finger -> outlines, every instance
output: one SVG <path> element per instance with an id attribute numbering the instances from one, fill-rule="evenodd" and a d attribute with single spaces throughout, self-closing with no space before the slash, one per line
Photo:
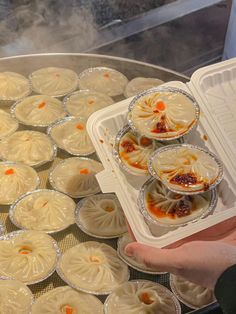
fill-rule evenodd
<path id="1" fill-rule="evenodd" d="M 158 271 L 177 273 L 182 268 L 181 261 L 181 255 L 178 255 L 178 250 L 172 249 L 171 250 L 167 249 L 160 249 L 145 245 L 135 242 L 128 244 L 125 248 L 125 253 L 129 256 L 134 257 L 136 261 L 143 263 L 148 267 L 154 268 Z"/>

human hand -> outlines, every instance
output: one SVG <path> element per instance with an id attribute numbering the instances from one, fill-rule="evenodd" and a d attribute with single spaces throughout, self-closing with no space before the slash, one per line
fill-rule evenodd
<path id="1" fill-rule="evenodd" d="M 166 271 L 182 277 L 201 286 L 213 289 L 219 276 L 229 267 L 234 264 L 236 264 L 236 216 L 219 224 L 177 242 L 171 247 L 160 249 L 144 245 L 136 242 L 128 244 L 125 249 L 126 254 L 145 264 L 149 267 L 153 267 L 158 269 L 158 271 Z"/>

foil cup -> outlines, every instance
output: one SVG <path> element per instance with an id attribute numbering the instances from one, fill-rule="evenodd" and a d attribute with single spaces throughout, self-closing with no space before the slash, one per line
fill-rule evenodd
<path id="1" fill-rule="evenodd" d="M 138 132 L 138 131 L 133 122 L 131 117 L 131 113 L 137 101 L 144 96 L 154 93 L 161 92 L 179 93 L 187 97 L 192 103 L 194 107 L 195 111 L 195 119 L 194 121 L 189 128 L 185 132 L 178 135 L 166 138 L 161 138 L 153 137 L 151 138 L 160 141 L 169 141 L 182 138 L 188 134 L 192 133 L 196 128 L 199 120 L 200 114 L 200 108 L 198 104 L 194 98 L 188 93 L 181 89 L 172 87 L 167 87 L 161 86 L 159 87 L 153 88 L 145 91 L 139 94 L 133 98 L 129 105 L 128 110 L 129 110 L 128 115 L 128 123 L 132 130 L 136 132 Z M 147 137 L 149 136 L 144 135 Z"/>
<path id="2" fill-rule="evenodd" d="M 183 299 L 183 297 L 179 294 L 178 289 L 175 284 L 174 281 L 174 277 L 171 273 L 169 278 L 170 286 L 170 287 L 173 293 L 179 301 L 190 308 L 195 309 L 196 309 L 196 310 L 201 308 L 207 306 L 216 302 L 216 300 L 214 300 L 211 302 L 207 304 L 197 307 L 197 306 L 190 303 Z"/>
<path id="3" fill-rule="evenodd" d="M 21 124 L 30 128 L 33 128 L 31 127 L 41 130 L 46 128 L 51 125 L 51 124 L 56 122 L 62 119 L 63 118 L 59 118 L 50 123 L 33 124 L 24 122 L 18 118 L 15 112 L 18 105 L 19 104 L 24 100 L 28 97 L 26 97 L 19 100 L 12 105 L 10 109 L 11 116 Z M 65 118 L 68 114 L 63 102 L 61 102 L 61 104 L 65 112 Z M 34 96 L 38 96 L 36 95 L 31 95 Z M 42 95 L 37 95 L 40 96 L 44 96 Z"/>
<path id="4" fill-rule="evenodd" d="M 172 292 L 164 286 L 158 283 L 147 280 L 130 280 L 129 283 L 135 283 L 133 284 L 144 283 L 148 283 L 150 282 L 154 284 L 158 287 L 162 294 L 162 295 L 165 294 L 169 296 L 170 296 L 174 303 L 176 312 L 174 313 L 177 314 L 181 314 L 181 308 L 180 304 L 178 300 Z M 104 305 L 104 314 L 110 314 L 108 306 L 109 306 L 109 302 L 113 302 L 113 300 L 112 299 L 116 292 L 115 289 L 106 299 Z M 119 302 L 122 302 L 121 298 L 119 298 Z"/>
<path id="5" fill-rule="evenodd" d="M 171 145 L 157 149 L 150 157 L 148 163 L 148 168 L 151 175 L 153 177 L 159 180 L 165 185 L 166 185 L 169 190 L 178 194 L 187 195 L 191 195 L 204 193 L 215 188 L 222 180 L 223 178 L 223 165 L 219 158 L 214 154 L 198 146 L 189 144 L 177 144 L 175 145 Z M 200 151 L 205 153 L 206 154 L 215 161 L 218 167 L 219 171 L 218 177 L 216 179 L 211 185 L 209 185 L 208 189 L 202 190 L 193 191 L 189 190 L 178 190 L 174 188 L 169 186 L 157 173 L 153 166 L 153 162 L 156 157 L 161 153 L 170 150 L 175 150 L 180 148 L 184 147 Z"/>
<path id="6" fill-rule="evenodd" d="M 47 163 L 52 161 L 56 158 L 57 152 L 57 146 L 53 143 L 51 139 L 49 137 L 52 149 L 52 155 L 49 160 L 44 160 L 40 162 L 30 165 L 20 162 L 23 164 L 34 168 L 38 168 Z M 2 157 L 0 152 L 0 159 L 6 162 L 8 162 L 8 159 L 3 157 L 3 155 Z M 44 133 L 36 131 L 32 131 L 28 130 L 26 131 L 32 132 L 36 132 L 41 133 L 45 135 Z M 18 161 L 14 161 L 15 163 L 19 163 Z M 8 137 L 4 138 L 4 139 L 8 139 L 6 138 Z M 9 134 L 8 138 L 10 136 Z"/>
<path id="7" fill-rule="evenodd" d="M 32 191 L 24 194 L 20 197 L 10 206 L 9 213 L 9 218 L 12 223 L 18 228 L 25 231 L 32 231 L 44 232 L 48 234 L 54 234 L 66 229 L 70 226 L 73 224 L 71 224 L 67 225 L 61 228 L 50 230 L 43 230 L 33 229 L 29 229 L 25 227 L 18 222 L 17 221 L 14 216 L 16 208 L 21 201 L 27 197 L 33 194 L 41 192 L 58 193 L 62 194 L 63 195 L 65 193 L 60 193 L 62 192 L 46 189 L 39 189 Z"/>
<path id="8" fill-rule="evenodd" d="M 56 127 L 65 124 L 65 123 L 70 121 L 77 120 L 78 122 L 82 120 L 84 121 L 84 119 L 80 117 L 75 117 L 69 116 L 71 117 L 68 117 L 61 119 L 50 125 L 49 126 L 47 129 L 47 133 L 48 135 L 51 139 L 57 146 L 59 148 L 65 151 L 74 156 L 87 156 L 92 154 L 95 152 L 95 148 L 94 148 L 86 153 L 76 153 L 72 152 L 68 149 L 65 149 L 62 145 L 58 144 L 56 140 L 54 139 L 52 135 L 52 130 Z"/>
<path id="9" fill-rule="evenodd" d="M 36 190 L 39 187 L 40 183 L 40 179 L 36 171 L 32 167 L 25 164 L 19 162 L 3 161 L 4 162 L 0 162 L 0 165 L 10 165 L 8 166 L 15 165 L 20 165 L 32 168 L 35 172 L 37 176 L 37 182 L 35 188 Z M 9 203 L 0 204 L 3 205 L 10 205 L 14 202 L 7 202 Z"/>
<path id="10" fill-rule="evenodd" d="M 117 242 L 117 253 L 120 259 L 124 262 L 129 266 L 134 269 L 140 272 L 153 275 L 159 275 L 166 274 L 166 272 L 160 272 L 145 266 L 139 263 L 141 265 L 136 265 L 138 264 L 136 261 L 132 262 L 132 259 L 127 257 L 128 256 L 124 253 L 124 249 L 127 244 L 132 242 L 132 239 L 131 241 L 127 241 L 128 234 L 125 234 L 119 238 Z"/>
<path id="11" fill-rule="evenodd" d="M 120 237 L 123 233 L 115 234 L 107 236 L 103 235 L 99 235 L 91 232 L 87 229 L 86 228 L 81 220 L 80 215 L 80 211 L 87 199 L 88 198 L 83 198 L 85 199 L 80 200 L 77 204 L 75 212 L 75 221 L 77 225 L 82 231 L 90 236 L 101 239 L 112 239 Z M 101 194 L 99 195 L 104 196 L 108 199 L 114 199 L 114 195 L 112 194 Z M 100 194 L 95 194 L 98 195 Z"/>
<path id="12" fill-rule="evenodd" d="M 63 272 L 62 268 L 61 270 L 61 266 L 60 264 L 63 256 L 62 254 L 58 262 L 56 269 L 56 271 L 59 276 L 64 282 L 70 286 L 70 287 L 75 289 L 89 294 L 98 295 L 108 295 L 112 293 L 112 291 L 116 288 L 109 290 L 105 291 L 101 291 L 89 290 L 81 288 L 80 286 L 73 283 L 69 280 Z M 128 268 L 127 273 L 127 281 L 128 281 L 130 277 L 130 273 Z"/>
<path id="13" fill-rule="evenodd" d="M 120 142 L 125 134 L 131 131 L 134 135 L 141 138 L 142 136 L 139 135 L 131 129 L 129 125 L 126 125 L 120 130 L 116 136 L 114 145 L 113 150 L 113 156 L 121 168 L 127 172 L 137 176 L 149 176 L 149 174 L 148 170 L 143 170 L 143 172 L 139 171 L 135 171 L 135 168 L 132 170 L 130 165 L 130 168 L 125 164 L 120 156 L 119 150 L 119 146 Z M 156 143 L 155 141 L 152 141 L 153 148 L 155 151 Z"/>
<path id="14" fill-rule="evenodd" d="M 29 305 L 29 310 L 28 314 L 31 314 L 32 312 L 32 307 L 34 303 L 35 302 L 33 293 L 32 292 L 28 287 L 27 285 L 26 285 L 22 282 L 20 282 L 23 286 L 24 284 L 24 287 L 27 292 L 27 293 L 30 297 L 31 301 Z M 19 280 L 16 280 L 10 277 L 4 276 L 0 276 L 0 280 L 8 280 L 17 281 L 19 282 Z"/>
<path id="15" fill-rule="evenodd" d="M 202 212 L 199 216 L 195 216 L 193 219 L 186 222 L 176 224 L 166 223 L 162 223 L 160 220 L 156 219 L 151 215 L 146 207 L 145 199 L 146 197 L 146 192 L 149 187 L 156 179 L 154 178 L 150 178 L 144 183 L 139 192 L 138 201 L 138 206 L 141 213 L 145 219 L 149 224 L 153 224 L 158 226 L 173 229 L 171 228 L 176 228 L 198 221 L 198 220 L 206 217 L 211 213 L 213 212 L 217 204 L 218 198 L 218 194 L 215 188 L 205 193 L 210 193 L 210 198 L 209 205 L 206 210 Z M 176 193 L 179 194 L 181 193 Z"/>
<path id="16" fill-rule="evenodd" d="M 25 285 L 32 285 L 43 281 L 50 277 L 55 271 L 57 266 L 58 261 L 61 255 L 61 251 L 57 243 L 52 237 L 48 235 L 48 237 L 50 237 L 52 241 L 54 249 L 56 253 L 56 260 L 54 265 L 50 271 L 46 275 L 42 276 L 42 278 L 36 280 L 24 282 Z M 27 231 L 23 230 L 17 230 L 19 231 L 14 231 L 9 233 L 5 235 L 0 237 L 0 241 L 8 241 Z M 10 277 L 14 279 L 16 278 L 12 277 Z M 42 231 L 41 233 L 43 233 Z M 16 280 L 18 280 L 17 278 Z"/>
<path id="17" fill-rule="evenodd" d="M 95 160 L 90 158 L 84 157 L 72 157 L 61 161 L 56 165 L 53 168 L 50 172 L 49 175 L 49 182 L 52 188 L 57 191 L 61 192 L 73 198 L 78 199 L 76 198 L 81 198 L 97 194 L 101 192 L 100 190 L 94 193 L 92 193 L 84 195 L 85 194 L 78 195 L 74 195 L 66 192 L 57 187 L 56 183 L 55 183 L 53 178 L 54 172 L 59 165 L 66 163 L 67 160 L 74 158 L 72 159 L 86 160 L 98 162 L 98 161 Z"/>

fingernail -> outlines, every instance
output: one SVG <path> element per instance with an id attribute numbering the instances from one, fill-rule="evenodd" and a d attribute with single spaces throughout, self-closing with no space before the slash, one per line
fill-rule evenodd
<path id="1" fill-rule="evenodd" d="M 126 255 L 131 257 L 132 255 L 133 257 L 133 252 L 132 248 L 128 247 L 125 247 L 124 251 Z"/>

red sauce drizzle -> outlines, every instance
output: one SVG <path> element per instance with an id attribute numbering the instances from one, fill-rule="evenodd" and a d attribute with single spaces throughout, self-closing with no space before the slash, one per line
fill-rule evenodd
<path id="1" fill-rule="evenodd" d="M 135 147 L 133 143 L 127 140 L 125 141 L 123 141 L 121 145 L 124 149 L 125 152 L 128 153 L 133 152 L 135 149 Z"/>
<path id="2" fill-rule="evenodd" d="M 194 174 L 190 173 L 185 173 L 187 174 L 179 174 L 173 177 L 170 181 L 172 183 L 181 185 L 186 186 L 188 186 L 196 184 L 198 182 L 197 178 Z"/>

